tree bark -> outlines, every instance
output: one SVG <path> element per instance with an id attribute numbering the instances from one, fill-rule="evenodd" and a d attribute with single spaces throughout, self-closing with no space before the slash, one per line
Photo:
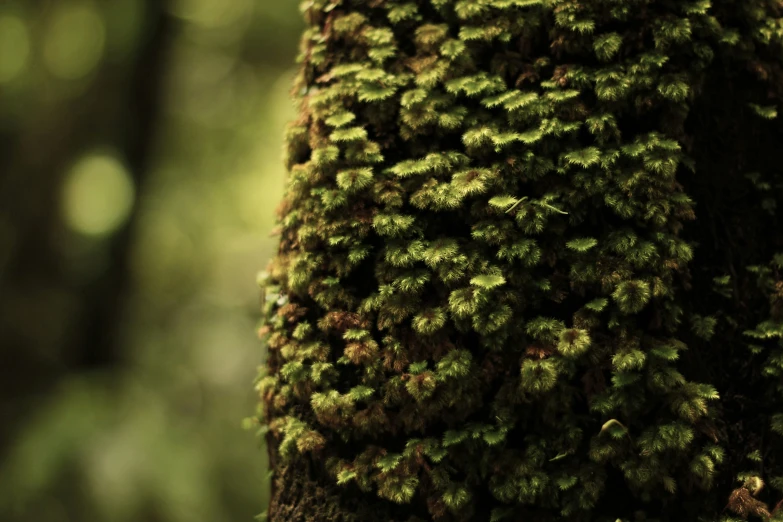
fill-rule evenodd
<path id="1" fill-rule="evenodd" d="M 281 243 L 265 279 L 265 323 L 260 332 L 268 349 L 266 369 L 259 381 L 273 478 L 270 521 L 504 521 L 716 520 L 724 516 L 769 518 L 783 495 L 783 254 L 779 201 L 783 201 L 783 179 L 775 165 L 783 128 L 775 113 L 781 101 L 783 6 L 772 1 L 734 2 L 522 0 L 384 2 L 315 0 L 303 4 L 309 27 L 303 38 L 301 74 L 294 90 L 302 108 L 287 133 L 289 182 L 280 210 Z"/>

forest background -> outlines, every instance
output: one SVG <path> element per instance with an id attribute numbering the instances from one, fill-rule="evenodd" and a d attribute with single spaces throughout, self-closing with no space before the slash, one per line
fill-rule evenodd
<path id="1" fill-rule="evenodd" d="M 0 520 L 11 522 L 127 521 L 170 522 L 250 520 L 266 508 L 266 457 L 252 430 L 242 430 L 242 419 L 253 414 L 256 402 L 252 384 L 263 349 L 253 333 L 260 314 L 255 276 L 274 252 L 274 208 L 283 191 L 282 137 L 285 124 L 295 114 L 289 94 L 301 24 L 296 0 L 7 0 L 0 3 Z"/>

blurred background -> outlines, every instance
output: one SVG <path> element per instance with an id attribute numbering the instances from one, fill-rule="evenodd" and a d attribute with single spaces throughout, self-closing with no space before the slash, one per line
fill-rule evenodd
<path id="1" fill-rule="evenodd" d="M 0 520 L 4 522 L 248 521 L 264 510 L 267 497 L 265 452 L 252 430 L 242 429 L 242 419 L 254 414 L 256 402 L 252 383 L 263 352 L 254 330 L 259 316 L 255 275 L 274 253 L 274 209 L 283 191 L 282 140 L 284 125 L 295 113 L 289 94 L 301 25 L 297 0 L 0 0 Z"/>

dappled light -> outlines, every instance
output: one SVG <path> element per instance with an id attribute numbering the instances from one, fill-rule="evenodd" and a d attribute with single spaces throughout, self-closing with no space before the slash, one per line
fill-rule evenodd
<path id="1" fill-rule="evenodd" d="M 257 406 L 252 385 L 263 351 L 255 333 L 259 317 L 256 272 L 274 255 L 274 209 L 283 192 L 284 172 L 280 135 L 295 111 L 288 94 L 302 22 L 295 2 L 272 5 L 260 0 L 65 0 L 34 2 L 11 0 L 0 2 L 0 389 L 0 520 L 18 522 L 171 522 L 252 520 L 266 507 L 266 458 L 253 431 L 242 428 Z"/>
<path id="2" fill-rule="evenodd" d="M 74 231 L 87 235 L 101 236 L 111 234 L 126 222 L 131 212 L 135 194 L 135 187 L 125 166 L 115 156 L 104 154 L 91 154 L 81 159 L 72 167 L 67 175 L 63 195 L 63 211 L 66 222 Z"/>
<path id="3" fill-rule="evenodd" d="M 22 73 L 26 65 L 30 54 L 30 45 L 28 29 L 23 18 L 14 14 L 0 15 L 0 84 L 12 82 Z"/>
<path id="4" fill-rule="evenodd" d="M 71 2 L 66 0 L 58 4 L 47 17 L 43 47 L 43 55 L 46 67 L 53 76 L 67 80 L 74 80 L 84 77 L 95 70 L 104 54 L 106 39 L 106 31 L 105 24 L 97 9 L 90 2 Z"/>

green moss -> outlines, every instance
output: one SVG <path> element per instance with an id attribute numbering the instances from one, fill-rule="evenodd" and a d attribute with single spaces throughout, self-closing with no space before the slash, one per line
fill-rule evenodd
<path id="1" fill-rule="evenodd" d="M 265 305 L 269 374 L 263 393 L 266 418 L 283 457 L 308 460 L 328 471 L 330 488 L 358 486 L 367 499 L 410 506 L 410 512 L 440 520 L 718 520 L 726 504 L 739 517 L 763 513 L 759 490 L 735 482 L 741 469 L 725 452 L 754 453 L 771 483 L 782 484 L 783 429 L 783 287 L 774 255 L 783 249 L 783 239 L 770 228 L 767 241 L 746 242 L 741 223 L 777 222 L 776 203 L 783 195 L 770 138 L 760 138 L 755 129 L 783 137 L 776 113 L 781 98 L 783 9 L 774 1 L 636 0 L 434 0 L 406 1 L 311 0 L 302 5 L 310 26 L 303 39 L 302 66 L 297 84 L 302 113 L 287 135 L 291 176 L 280 214 L 281 248 L 268 273 L 288 301 L 272 300 Z M 758 195 L 765 204 L 740 203 L 742 221 L 725 223 L 714 214 L 730 193 Z M 764 404 L 739 428 L 732 428 L 743 393 Z M 720 140 L 719 129 L 735 140 L 709 149 L 705 138 Z M 737 163 L 762 173 L 747 178 L 733 168 Z M 740 357 L 742 332 L 755 343 Z M 740 373 L 740 383 L 723 376 L 730 367 Z M 699 256 L 699 249 L 712 242 L 716 253 Z"/>

